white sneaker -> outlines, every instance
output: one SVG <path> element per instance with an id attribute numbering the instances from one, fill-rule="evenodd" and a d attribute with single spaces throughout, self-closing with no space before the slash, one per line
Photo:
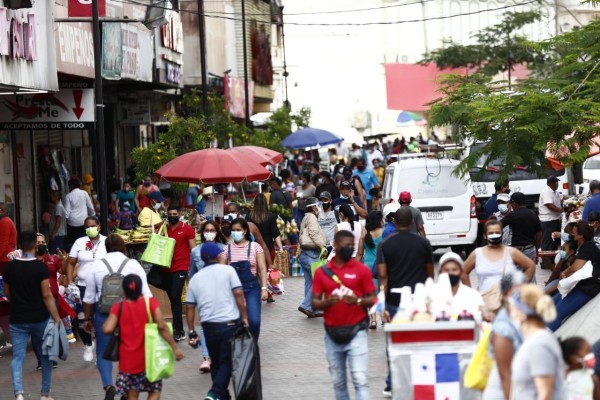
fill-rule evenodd
<path id="1" fill-rule="evenodd" d="M 90 346 L 85 346 L 83 357 L 84 361 L 88 362 L 92 362 L 94 358 L 94 348 L 93 344 Z"/>
<path id="2" fill-rule="evenodd" d="M 53 398 L 48 395 L 49 396 L 41 396 L 41 400 L 54 400 Z"/>
<path id="3" fill-rule="evenodd" d="M 22 394 L 18 394 L 17 396 L 16 394 L 15 400 L 24 400 L 24 396 Z"/>

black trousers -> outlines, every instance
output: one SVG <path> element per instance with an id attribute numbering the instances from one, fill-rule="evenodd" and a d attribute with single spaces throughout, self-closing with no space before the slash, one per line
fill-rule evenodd
<path id="1" fill-rule="evenodd" d="M 161 277 L 162 285 L 169 298 L 171 305 L 173 328 L 174 333 L 176 333 L 184 331 L 183 326 L 182 311 L 183 313 L 182 305 L 182 301 L 181 297 L 187 276 L 187 271 L 170 272 L 169 270 L 161 270 Z"/>

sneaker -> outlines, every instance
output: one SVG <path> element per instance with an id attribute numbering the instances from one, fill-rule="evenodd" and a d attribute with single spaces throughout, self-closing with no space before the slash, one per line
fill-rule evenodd
<path id="1" fill-rule="evenodd" d="M 53 398 L 48 395 L 44 396 L 41 396 L 41 400 L 54 400 Z"/>
<path id="2" fill-rule="evenodd" d="M 41 371 L 42 369 L 41 365 L 39 362 L 36 367 L 36 371 Z"/>
<path id="3" fill-rule="evenodd" d="M 271 297 L 268 297 L 266 301 L 267 303 L 271 303 L 275 302 L 275 299 Z"/>
<path id="4" fill-rule="evenodd" d="M 181 331 L 174 335 L 174 340 L 177 342 L 181 341 L 186 339 L 186 335 L 185 331 Z"/>
<path id="5" fill-rule="evenodd" d="M 23 394 L 18 394 L 15 396 L 15 400 L 25 400 Z"/>
<path id="6" fill-rule="evenodd" d="M 203 399 L 206 400 L 218 400 L 218 397 L 215 395 L 211 393 L 213 392 L 209 392 L 205 398 Z"/>
<path id="7" fill-rule="evenodd" d="M 312 312 L 300 306 L 298 307 L 298 311 L 299 311 L 304 314 L 309 318 L 315 318 L 315 314 Z"/>
<path id="8" fill-rule="evenodd" d="M 55 361 L 53 361 L 52 364 L 52 368 L 56 369 L 58 367 L 58 363 Z"/>
<path id="9" fill-rule="evenodd" d="M 72 333 L 71 333 L 67 335 L 68 342 L 71 343 L 75 343 L 77 341 L 74 334 Z"/>
<path id="10" fill-rule="evenodd" d="M 211 362 L 210 360 L 205 358 L 199 368 L 200 372 L 205 373 L 206 373 L 210 372 L 211 368 Z"/>
<path id="11" fill-rule="evenodd" d="M 84 361 L 88 362 L 92 362 L 94 359 L 94 346 L 93 344 L 89 346 L 87 344 L 85 347 L 83 357 Z"/>
<path id="12" fill-rule="evenodd" d="M 114 386 L 109 386 L 106 390 L 104 400 L 114 400 L 114 399 L 116 395 L 116 390 Z"/>
<path id="13" fill-rule="evenodd" d="M 387 398 L 391 398 L 392 396 L 392 392 L 391 387 L 386 386 L 384 390 L 382 391 L 382 395 Z"/>

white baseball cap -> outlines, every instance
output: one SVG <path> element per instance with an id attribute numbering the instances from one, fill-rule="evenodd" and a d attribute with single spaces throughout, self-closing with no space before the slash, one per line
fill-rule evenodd
<path id="1" fill-rule="evenodd" d="M 461 256 L 456 253 L 450 251 L 446 253 L 440 258 L 439 263 L 439 268 L 441 268 L 446 262 L 451 261 L 455 261 L 460 267 L 462 271 L 462 269 L 464 265 L 464 261 L 462 260 Z"/>
<path id="2" fill-rule="evenodd" d="M 383 209 L 383 216 L 385 220 L 389 214 L 392 213 L 396 212 L 400 207 L 400 205 L 399 204 L 394 202 L 395 203 L 390 203 L 386 205 Z"/>

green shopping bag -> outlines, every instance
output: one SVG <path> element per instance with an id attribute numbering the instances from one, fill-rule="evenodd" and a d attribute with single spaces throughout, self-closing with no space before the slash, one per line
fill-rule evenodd
<path id="1" fill-rule="evenodd" d="M 164 223 L 157 233 L 151 234 L 148 244 L 141 257 L 141 261 L 144 262 L 157 265 L 166 268 L 170 268 L 175 246 L 175 239 L 168 237 L 165 224 Z"/>
<path id="2" fill-rule="evenodd" d="M 175 361 L 173 351 L 168 342 L 160 335 L 157 324 L 153 322 L 153 319 L 150 311 L 149 302 L 149 298 L 145 298 L 149 322 L 145 326 L 145 374 L 149 382 L 155 382 L 161 379 L 165 379 L 173 376 L 175 369 Z M 167 325 L 172 333 L 172 325 L 169 323 Z"/>
<path id="3" fill-rule="evenodd" d="M 326 253 L 326 249 L 322 249 L 319 259 L 311 264 L 311 275 L 314 277 L 316 270 L 327 263 L 327 259 L 322 256 Z"/>

